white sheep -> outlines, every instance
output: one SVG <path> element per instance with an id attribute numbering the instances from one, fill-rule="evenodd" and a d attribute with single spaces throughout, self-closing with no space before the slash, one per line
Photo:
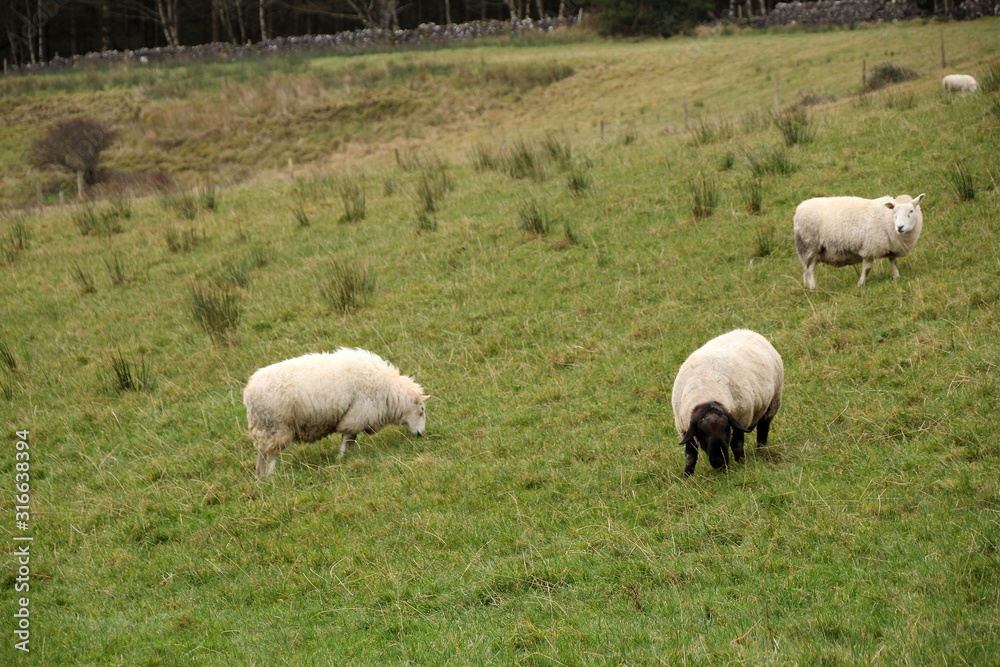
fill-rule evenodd
<path id="1" fill-rule="evenodd" d="M 970 75 L 962 74 L 951 74 L 945 76 L 942 81 L 943 85 L 945 91 L 950 93 L 959 92 L 975 92 L 978 88 L 978 84 L 975 78 Z"/>
<path id="2" fill-rule="evenodd" d="M 814 270 L 817 263 L 821 262 L 837 267 L 862 263 L 861 276 L 857 286 L 862 286 L 876 258 L 890 258 L 893 278 L 898 278 L 897 258 L 907 256 L 914 247 L 922 229 L 922 213 L 919 205 L 925 195 L 921 194 L 914 199 L 904 194 L 895 198 L 887 196 L 872 200 L 855 197 L 832 197 L 807 199 L 798 206 L 794 215 L 794 236 L 796 248 L 804 269 L 803 280 L 807 288 L 816 289 Z"/>
<path id="3" fill-rule="evenodd" d="M 425 396 L 421 387 L 410 377 L 401 375 L 397 368 L 374 353 L 361 349 L 340 348 L 334 353 L 311 354 L 283 361 L 260 369 L 251 376 L 243 392 L 250 434 L 258 453 L 256 473 L 261 476 L 272 473 L 279 454 L 292 442 L 315 442 L 334 432 L 342 434 L 338 460 L 353 446 L 359 432 L 373 434 L 387 424 L 406 426 L 412 434 L 422 436 L 425 429 Z"/>
<path id="4" fill-rule="evenodd" d="M 731 446 L 736 462 L 744 459 L 744 434 L 756 428 L 758 447 L 766 446 L 770 425 L 781 405 L 784 375 L 783 360 L 767 339 L 752 330 L 738 329 L 712 339 L 690 355 L 680 368 L 673 386 L 672 397 L 675 425 L 686 451 L 685 476 L 693 474 L 698 455 L 698 446 L 708 454 L 711 465 L 716 469 L 728 466 L 728 451 Z"/>

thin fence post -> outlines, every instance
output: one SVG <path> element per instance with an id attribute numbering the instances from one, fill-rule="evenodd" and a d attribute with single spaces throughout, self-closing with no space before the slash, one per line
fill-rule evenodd
<path id="1" fill-rule="evenodd" d="M 861 82 L 861 94 L 864 95 L 866 91 L 867 86 L 866 75 L 866 59 L 863 59 L 862 73 Z"/>
<path id="2" fill-rule="evenodd" d="M 946 68 L 945 46 L 944 37 L 944 31 L 942 27 L 940 35 L 941 59 L 941 67 Z"/>

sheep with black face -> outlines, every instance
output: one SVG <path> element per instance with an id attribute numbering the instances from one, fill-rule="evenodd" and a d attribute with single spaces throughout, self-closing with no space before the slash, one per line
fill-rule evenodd
<path id="1" fill-rule="evenodd" d="M 686 451 L 685 475 L 692 475 L 697 461 L 699 446 L 708 456 L 711 464 L 715 469 L 728 467 L 730 447 L 737 462 L 744 459 L 744 434 L 756 428 L 758 447 L 766 446 L 770 425 L 781 405 L 784 375 L 781 357 L 766 338 L 752 330 L 738 329 L 714 338 L 690 355 L 679 370 L 673 386 L 672 403 L 676 427 Z"/>

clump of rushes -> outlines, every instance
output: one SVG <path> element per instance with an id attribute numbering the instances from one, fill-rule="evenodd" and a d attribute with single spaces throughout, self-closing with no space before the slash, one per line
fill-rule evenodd
<path id="1" fill-rule="evenodd" d="M 106 388 L 113 393 L 123 393 L 128 391 L 143 392 L 148 392 L 155 389 L 155 381 L 151 369 L 144 356 L 140 356 L 139 362 L 134 362 L 125 357 L 119 349 L 110 361 L 110 372 L 106 375 L 105 382 Z"/>
<path id="2" fill-rule="evenodd" d="M 504 170 L 511 178 L 540 180 L 544 179 L 544 169 L 539 158 L 523 140 L 519 140 L 503 157 Z"/>
<path id="3" fill-rule="evenodd" d="M 97 292 L 93 273 L 79 264 L 73 265 L 73 277 L 75 281 L 80 288 L 83 295 Z"/>
<path id="4" fill-rule="evenodd" d="M 573 196 L 579 197 L 583 195 L 592 183 L 592 179 L 588 173 L 578 168 L 575 168 L 567 174 L 567 186 Z"/>
<path id="5" fill-rule="evenodd" d="M 109 256 L 105 257 L 104 262 L 108 272 L 110 280 L 113 286 L 121 286 L 130 282 L 134 279 L 134 272 L 122 253 L 119 251 L 114 251 Z"/>
<path id="6" fill-rule="evenodd" d="M 786 146 L 811 143 L 815 137 L 815 129 L 807 112 L 801 107 L 792 107 L 774 115 L 773 122 L 783 136 Z"/>
<path id="7" fill-rule="evenodd" d="M 534 199 L 521 201 L 518 205 L 518 225 L 521 230 L 534 235 L 542 236 L 549 233 L 551 228 L 552 222 L 549 216 L 538 204 Z"/>
<path id="8" fill-rule="evenodd" d="M 179 231 L 172 227 L 167 229 L 164 233 L 165 240 L 169 251 L 175 253 L 185 253 L 189 252 L 208 241 L 208 237 L 204 231 L 191 228 L 182 229 Z"/>
<path id="9" fill-rule="evenodd" d="M 13 372 L 17 370 L 18 364 L 12 350 L 6 342 L 0 341 L 0 365 L 4 366 L 9 372 Z"/>
<path id="10" fill-rule="evenodd" d="M 758 178 L 751 178 L 741 184 L 740 189 L 746 211 L 751 214 L 757 214 L 761 212 L 762 208 L 762 200 L 763 188 L 762 181 Z"/>
<path id="11" fill-rule="evenodd" d="M 763 258 L 769 256 L 774 253 L 778 245 L 778 237 L 775 228 L 771 226 L 759 225 L 756 230 L 753 241 L 752 256 L 756 258 Z"/>
<path id="12" fill-rule="evenodd" d="M 973 175 L 962 162 L 956 162 L 946 175 L 949 183 L 957 198 L 961 201 L 971 201 L 975 199 L 976 195 L 976 188 Z"/>
<path id="13" fill-rule="evenodd" d="M 755 153 L 751 152 L 746 152 L 746 158 L 752 174 L 758 178 L 769 174 L 780 175 L 788 175 L 795 171 L 795 166 L 782 148 L 762 149 Z"/>
<path id="14" fill-rule="evenodd" d="M 366 198 L 363 186 L 352 180 L 346 180 L 341 183 L 339 190 L 340 198 L 344 208 L 344 212 L 340 219 L 340 223 L 352 223 L 362 221 L 366 216 Z"/>
<path id="15" fill-rule="evenodd" d="M 209 284 L 195 282 L 191 284 L 189 305 L 192 316 L 196 323 L 203 328 L 215 344 L 229 343 L 232 335 L 239 323 L 242 315 L 242 300 L 237 290 L 229 285 Z"/>
<path id="16" fill-rule="evenodd" d="M 311 222 L 307 212 L 306 211 L 303 203 L 299 202 L 292 205 L 291 210 L 293 217 L 300 227 L 306 227 L 310 226 Z"/>
<path id="17" fill-rule="evenodd" d="M 714 212 L 719 200 L 719 189 L 718 182 L 714 176 L 699 173 L 689 182 L 692 198 L 691 212 L 696 219 L 709 217 Z"/>
<path id="18" fill-rule="evenodd" d="M 352 263 L 333 260 L 330 264 L 327 274 L 320 279 L 320 291 L 322 296 L 333 309 L 345 313 L 366 307 L 373 301 L 376 284 L 375 275 L 364 265 L 356 266 Z"/>

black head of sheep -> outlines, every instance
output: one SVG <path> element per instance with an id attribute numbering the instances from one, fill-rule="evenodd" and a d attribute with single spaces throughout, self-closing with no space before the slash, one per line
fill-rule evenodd
<path id="1" fill-rule="evenodd" d="M 720 403 L 714 401 L 700 404 L 694 408 L 691 418 L 691 423 L 680 444 L 686 447 L 686 458 L 685 475 L 693 474 L 698 455 L 698 447 L 705 451 L 713 468 L 717 469 L 727 467 L 729 458 L 728 454 L 733 431 L 746 433 L 750 431 Z"/>

